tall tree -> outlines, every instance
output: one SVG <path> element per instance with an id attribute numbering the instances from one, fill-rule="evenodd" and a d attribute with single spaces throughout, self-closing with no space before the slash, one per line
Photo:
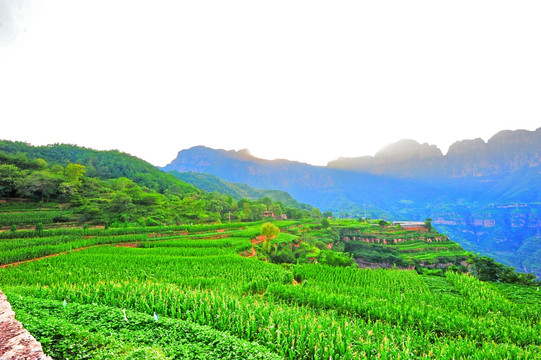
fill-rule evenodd
<path id="1" fill-rule="evenodd" d="M 36 171 L 29 176 L 24 179 L 21 186 L 21 192 L 23 196 L 32 197 L 40 197 L 42 201 L 48 202 L 50 198 L 58 194 L 60 184 L 63 180 L 58 176 L 56 176 L 47 171 Z"/>
<path id="2" fill-rule="evenodd" d="M 283 210 L 279 203 L 275 203 L 270 206 L 270 210 L 274 215 L 279 217 L 280 216 L 283 214 Z"/>
<path id="3" fill-rule="evenodd" d="M 68 164 L 65 169 L 64 171 L 65 175 L 70 182 L 79 182 L 86 172 L 86 168 L 84 165 L 76 164 Z"/>
<path id="4" fill-rule="evenodd" d="M 261 233 L 265 238 L 263 245 L 264 250 L 268 253 L 270 252 L 270 244 L 271 240 L 277 236 L 280 232 L 279 228 L 273 224 L 269 222 L 262 224 L 262 228 Z"/>
<path id="5" fill-rule="evenodd" d="M 247 202 L 245 202 L 243 206 L 244 214 L 244 219 L 246 220 L 250 220 L 252 217 L 252 212 L 250 204 Z"/>
<path id="6" fill-rule="evenodd" d="M 17 187 L 19 183 L 22 178 L 22 173 L 17 166 L 9 164 L 2 164 L 0 167 L 0 196 L 4 196 L 9 197 L 14 194 Z"/>
<path id="7" fill-rule="evenodd" d="M 427 231 L 431 231 L 432 229 L 432 221 L 434 221 L 430 218 L 426 218 L 425 223 L 425 227 L 429 230 Z"/>

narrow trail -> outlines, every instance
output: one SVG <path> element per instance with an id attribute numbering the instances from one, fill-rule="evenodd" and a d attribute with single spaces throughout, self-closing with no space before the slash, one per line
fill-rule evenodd
<path id="1" fill-rule="evenodd" d="M 265 237 L 264 235 L 260 235 L 253 239 L 250 239 L 250 242 L 254 245 L 260 244 L 264 242 L 265 241 Z"/>
<path id="2" fill-rule="evenodd" d="M 82 251 L 90 248 L 108 246 L 123 247 L 136 248 L 138 243 L 129 242 L 124 243 L 108 244 L 100 244 L 92 245 L 84 247 L 72 249 L 71 250 L 47 255 L 44 256 L 12 263 L 0 265 L 0 268 L 4 268 L 12 266 L 17 266 L 24 263 L 42 260 L 44 259 L 67 254 L 71 252 Z"/>
<path id="3" fill-rule="evenodd" d="M 265 239 L 265 236 L 261 235 L 259 236 L 255 237 L 257 238 L 250 239 L 250 241 L 252 244 L 252 249 L 249 251 L 244 251 L 239 254 L 239 255 L 244 257 L 249 258 L 253 257 L 257 255 L 257 253 L 255 249 L 255 245 L 263 243 Z"/>
<path id="4" fill-rule="evenodd" d="M 252 248 L 250 252 L 246 255 L 242 255 L 244 256 L 248 258 L 249 258 L 253 257 L 257 255 L 254 247 L 252 245 Z"/>

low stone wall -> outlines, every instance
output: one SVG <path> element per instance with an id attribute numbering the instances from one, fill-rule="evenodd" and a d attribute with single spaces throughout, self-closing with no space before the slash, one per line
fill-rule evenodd
<path id="1" fill-rule="evenodd" d="M 15 315 L 4 293 L 0 290 L 0 360 L 19 360 L 23 359 L 28 360 L 53 360 L 43 353 L 41 345 L 27 330 L 23 328 L 20 322 L 15 319 Z"/>
<path id="2" fill-rule="evenodd" d="M 365 237 L 361 235 L 357 236 L 358 235 L 352 235 L 348 236 L 342 236 L 340 240 L 348 242 L 351 241 L 358 241 L 367 243 L 388 244 L 397 244 L 406 242 L 412 239 L 394 238 L 387 238 L 369 237 Z M 429 237 L 421 240 L 428 243 L 437 242 L 441 242 L 449 240 L 445 237 Z"/>

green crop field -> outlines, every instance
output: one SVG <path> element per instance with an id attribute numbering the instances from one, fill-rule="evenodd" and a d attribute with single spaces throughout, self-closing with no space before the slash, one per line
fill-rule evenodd
<path id="1" fill-rule="evenodd" d="M 541 357 L 541 293 L 532 287 L 482 282 L 470 275 L 447 271 L 444 277 L 425 276 L 411 270 L 367 269 L 323 265 L 317 261 L 282 265 L 238 255 L 252 249 L 251 239 L 260 234 L 260 223 L 106 229 L 49 229 L 37 234 L 33 230 L 0 233 L 0 259 L 6 264 L 52 254 L 60 255 L 0 268 L 0 289 L 6 293 L 19 320 L 42 344 L 46 353 L 57 359 L 358 359 L 364 358 L 401 359 L 537 359 Z M 310 236 L 320 239 L 327 234 L 318 227 L 298 222 L 278 223 L 283 231 L 275 240 L 276 251 Z M 423 254 L 434 254 L 435 243 L 400 243 L 397 248 Z M 461 252 L 452 242 L 442 242 L 443 254 Z M 315 254 L 308 254 L 306 259 L 315 259 Z"/>

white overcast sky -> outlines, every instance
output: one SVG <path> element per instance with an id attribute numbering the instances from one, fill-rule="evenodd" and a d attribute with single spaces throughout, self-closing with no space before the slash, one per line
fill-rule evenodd
<path id="1" fill-rule="evenodd" d="M 0 0 L 0 139 L 23 141 L 38 145 L 62 142 L 100 149 L 119 149 L 158 165 L 165 165 L 182 149 L 197 145 L 236 150 L 247 148 L 255 155 L 267 159 L 284 158 L 321 165 L 340 156 L 374 155 L 381 147 L 405 137 L 438 145 L 444 153 L 455 140 L 482 137 L 485 141 L 501 129 L 535 129 L 541 126 L 541 1 L 410 0 L 344 1 L 246 0 L 193 1 L 49 0 Z"/>

